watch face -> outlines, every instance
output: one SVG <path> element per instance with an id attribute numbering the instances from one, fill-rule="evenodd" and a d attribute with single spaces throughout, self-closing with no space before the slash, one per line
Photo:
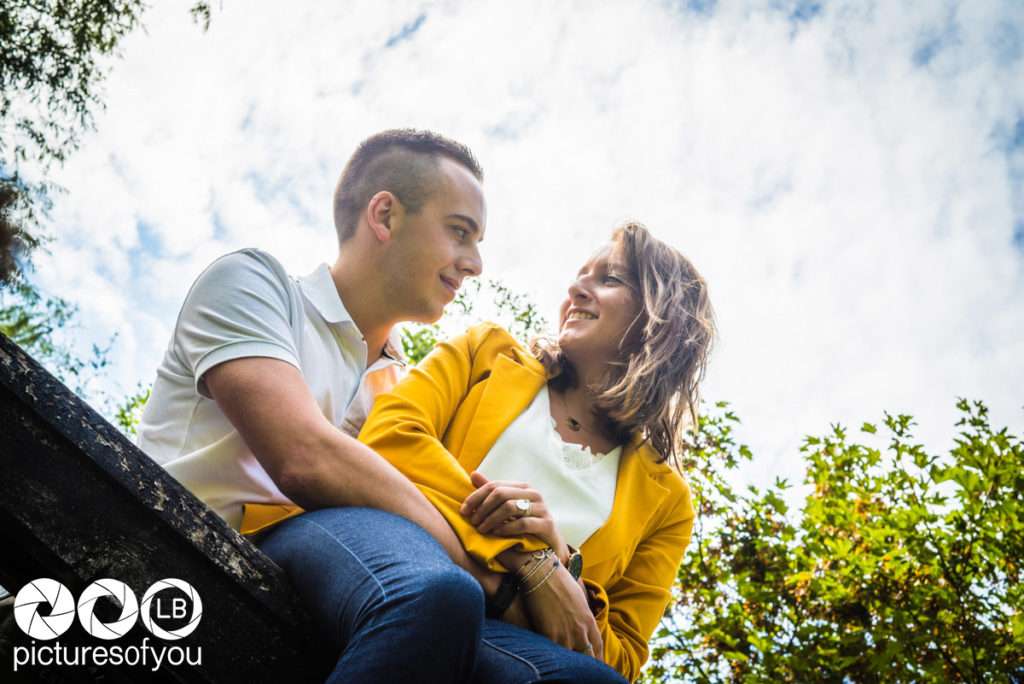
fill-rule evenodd
<path id="1" fill-rule="evenodd" d="M 581 553 L 575 553 L 570 556 L 567 569 L 574 579 L 579 579 L 583 568 L 583 561 Z"/>

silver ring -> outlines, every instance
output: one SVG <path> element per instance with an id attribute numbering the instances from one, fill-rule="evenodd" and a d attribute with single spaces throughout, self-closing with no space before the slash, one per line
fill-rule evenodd
<path id="1" fill-rule="evenodd" d="M 517 499 L 513 501 L 518 512 L 518 517 L 529 517 L 532 511 L 532 501 L 528 499 Z"/>

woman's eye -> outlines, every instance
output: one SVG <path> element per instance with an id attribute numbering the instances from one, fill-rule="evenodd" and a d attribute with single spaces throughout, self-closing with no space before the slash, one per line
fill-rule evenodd
<path id="1" fill-rule="evenodd" d="M 624 282 L 619 278 L 610 274 L 603 277 L 604 282 L 609 283 L 618 284 Z"/>

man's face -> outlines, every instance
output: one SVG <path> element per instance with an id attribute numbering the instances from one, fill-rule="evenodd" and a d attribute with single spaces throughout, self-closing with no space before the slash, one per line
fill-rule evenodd
<path id="1" fill-rule="evenodd" d="M 484 237 L 486 218 L 486 207 L 481 185 L 469 170 L 453 161 L 443 157 L 439 163 L 440 185 L 416 214 L 407 214 L 401 207 L 394 215 L 392 227 L 394 237 L 391 290 L 400 300 L 405 319 L 423 322 L 433 322 L 440 318 L 446 305 L 452 301 L 465 278 L 480 275 L 483 266 L 477 245 Z"/>

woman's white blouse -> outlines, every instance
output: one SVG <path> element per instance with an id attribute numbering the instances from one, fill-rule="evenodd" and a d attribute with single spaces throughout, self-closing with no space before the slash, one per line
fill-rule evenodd
<path id="1" fill-rule="evenodd" d="M 611 512 L 616 485 L 621 446 L 605 454 L 592 454 L 588 447 L 564 442 L 556 430 L 550 409 L 550 397 L 546 384 L 530 404 L 501 434 L 477 469 L 489 479 L 525 482 L 540 493 L 558 529 L 567 543 L 577 548 L 605 523 Z"/>

